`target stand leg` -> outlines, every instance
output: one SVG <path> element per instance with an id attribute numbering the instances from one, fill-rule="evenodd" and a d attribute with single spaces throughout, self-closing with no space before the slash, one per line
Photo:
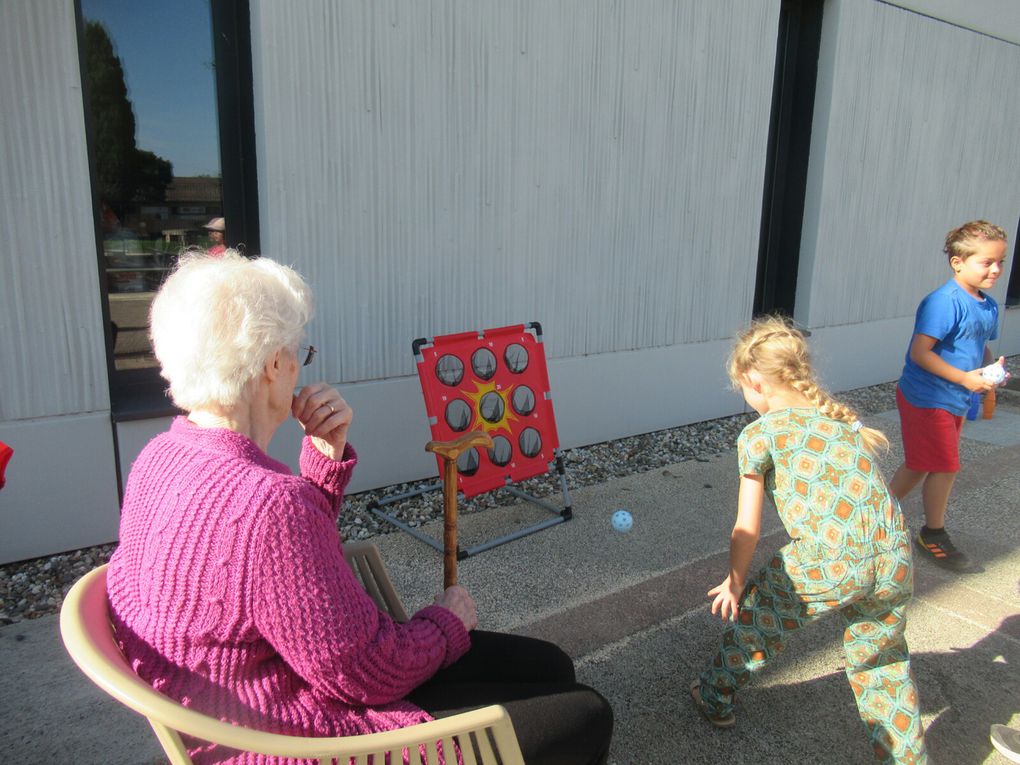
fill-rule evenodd
<path id="1" fill-rule="evenodd" d="M 439 490 L 443 488 L 442 482 L 434 482 L 410 491 L 386 497 L 380 500 L 373 499 L 367 504 L 367 508 L 373 515 L 405 532 L 440 552 L 443 552 L 443 546 L 431 537 L 394 516 L 385 512 L 382 508 L 391 504 Z"/>
<path id="2" fill-rule="evenodd" d="M 562 457 L 557 451 L 555 464 L 559 479 L 560 488 L 563 496 L 563 508 L 558 507 L 542 499 L 514 487 L 509 482 L 502 489 L 512 495 L 526 500 L 561 516 L 561 520 L 568 520 L 572 518 L 572 504 L 566 479 L 564 465 Z"/>
<path id="3" fill-rule="evenodd" d="M 529 502 L 545 509 L 557 516 L 531 525 L 472 547 L 467 548 L 465 557 L 478 553 L 551 527 L 572 519 L 572 506 L 569 491 L 566 480 L 562 457 L 557 451 L 556 458 L 556 469 L 559 476 L 560 487 L 563 495 L 564 504 L 562 508 L 510 485 L 509 481 L 502 489 L 506 493 Z"/>
<path id="4" fill-rule="evenodd" d="M 567 483 L 562 455 L 557 452 L 555 465 L 563 498 L 563 507 L 559 507 L 543 499 L 509 485 L 501 487 L 505 492 L 543 508 L 556 516 L 509 533 L 466 548 L 456 547 L 456 560 L 462 560 L 482 552 L 551 527 L 572 519 L 572 503 Z M 374 515 L 407 533 L 436 550 L 445 553 L 444 545 L 439 543 L 432 537 L 380 509 L 387 505 L 444 488 L 444 482 L 435 482 L 411 491 L 387 497 L 381 500 L 372 500 L 367 507 Z M 444 496 L 444 519 L 445 517 L 445 503 L 449 501 Z"/>

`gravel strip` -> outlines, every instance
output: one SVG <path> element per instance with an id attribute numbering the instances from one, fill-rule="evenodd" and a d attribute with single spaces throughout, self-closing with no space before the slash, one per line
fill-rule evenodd
<path id="1" fill-rule="evenodd" d="M 690 460 L 706 461 L 733 448 L 742 428 L 754 419 L 753 414 L 741 414 L 563 451 L 568 486 L 572 489 L 603 483 L 613 478 L 631 475 Z M 0 566 L 0 626 L 57 612 L 64 596 L 72 584 L 89 570 L 108 561 L 116 544 L 111 543 L 57 555 Z M 392 525 L 380 520 L 366 508 L 371 501 L 411 491 L 437 479 L 424 480 L 347 496 L 341 516 L 340 529 L 344 539 L 365 539 L 398 530 Z M 442 491 L 435 491 L 385 506 L 387 512 L 414 527 L 442 517 Z M 838 398 L 858 411 L 864 417 L 895 408 L 895 382 L 890 382 L 841 393 Z M 560 492 L 557 474 L 551 473 L 516 484 L 521 490 L 556 502 Z M 466 514 L 501 505 L 517 504 L 520 500 L 504 492 L 490 492 L 460 503 L 459 512 Z M 1013 357 L 1011 366 L 1015 369 L 1020 357 Z"/>

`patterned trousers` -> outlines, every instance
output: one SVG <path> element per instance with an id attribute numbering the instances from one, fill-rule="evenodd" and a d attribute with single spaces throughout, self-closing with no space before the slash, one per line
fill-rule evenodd
<path id="1" fill-rule="evenodd" d="M 725 716 L 732 712 L 736 692 L 782 648 L 788 634 L 833 611 L 838 611 L 844 620 L 843 646 L 846 658 L 846 673 L 877 759 L 886 763 L 926 763 L 918 696 L 909 665 L 909 654 L 905 639 L 905 607 L 912 594 L 912 566 L 909 544 L 859 560 L 826 560 L 807 555 L 794 541 L 780 550 L 749 583 L 743 595 L 737 619 L 723 634 L 719 650 L 710 667 L 700 677 L 702 698 L 711 714 Z"/>

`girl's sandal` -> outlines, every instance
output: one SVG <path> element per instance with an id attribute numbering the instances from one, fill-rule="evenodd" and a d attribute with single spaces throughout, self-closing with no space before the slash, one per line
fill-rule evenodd
<path id="1" fill-rule="evenodd" d="M 698 710 L 710 723 L 719 728 L 724 729 L 735 727 L 735 717 L 732 713 L 723 717 L 714 716 L 709 713 L 700 693 L 700 679 L 695 679 L 690 686 L 690 694 Z"/>

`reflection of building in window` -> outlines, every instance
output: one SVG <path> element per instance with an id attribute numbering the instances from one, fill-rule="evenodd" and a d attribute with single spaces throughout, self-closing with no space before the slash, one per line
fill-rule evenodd
<path id="1" fill-rule="evenodd" d="M 222 184 L 220 178 L 208 176 L 192 177 L 175 177 L 166 190 L 164 204 L 142 204 L 136 213 L 129 213 L 125 218 L 125 225 L 150 237 L 160 238 L 167 243 L 173 243 L 180 247 L 191 245 L 207 246 L 207 233 L 202 225 L 212 217 L 222 216 Z"/>
<path id="2" fill-rule="evenodd" d="M 182 248 L 186 246 L 187 242 L 187 231 L 184 229 L 171 229 L 167 228 L 162 231 L 164 243 L 171 245 L 176 244 Z"/>
<path id="3" fill-rule="evenodd" d="M 169 208 L 164 205 L 142 205 L 140 209 L 140 217 L 155 220 L 164 221 L 168 219 L 170 214 Z"/>

